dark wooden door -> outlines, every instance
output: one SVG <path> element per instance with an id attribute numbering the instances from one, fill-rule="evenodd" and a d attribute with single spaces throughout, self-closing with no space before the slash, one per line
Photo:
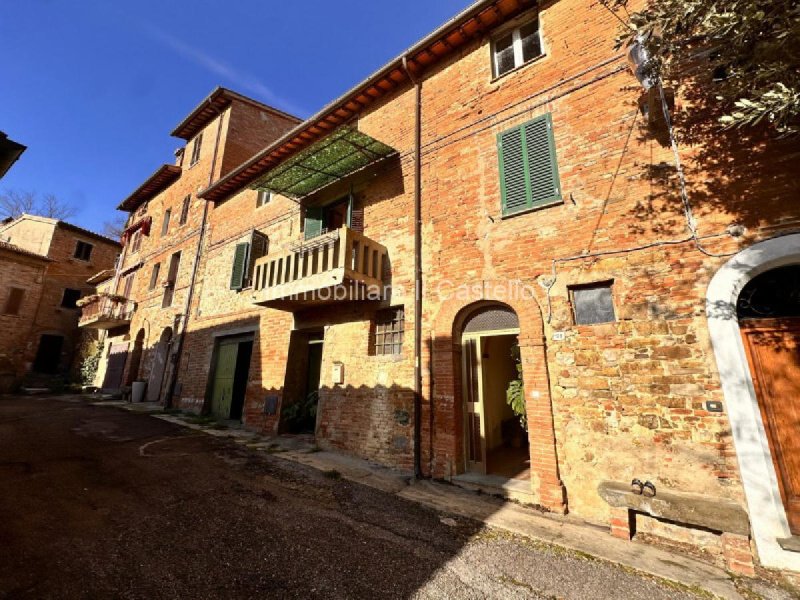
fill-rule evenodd
<path id="1" fill-rule="evenodd" d="M 112 345 L 110 348 L 105 376 L 103 381 L 102 388 L 107 389 L 119 389 L 122 385 L 123 375 L 128 354 L 128 343 Z"/>
<path id="2" fill-rule="evenodd" d="M 785 508 L 792 534 L 800 534 L 800 319 L 765 319 L 742 321 L 741 329 L 753 379 Z"/>
<path id="3" fill-rule="evenodd" d="M 40 338 L 40 340 L 33 366 L 33 370 L 40 373 L 51 374 L 58 372 L 61 360 L 61 354 L 65 337 L 58 335 L 43 334 Z"/>

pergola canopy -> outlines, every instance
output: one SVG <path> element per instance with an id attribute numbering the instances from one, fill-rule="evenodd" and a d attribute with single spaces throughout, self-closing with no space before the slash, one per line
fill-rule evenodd
<path id="1" fill-rule="evenodd" d="M 396 154 L 396 150 L 385 144 L 350 126 L 343 126 L 323 139 L 313 144 L 270 171 L 253 185 L 254 188 L 268 190 L 272 192 L 297 199 L 302 198 L 332 183 Z"/>

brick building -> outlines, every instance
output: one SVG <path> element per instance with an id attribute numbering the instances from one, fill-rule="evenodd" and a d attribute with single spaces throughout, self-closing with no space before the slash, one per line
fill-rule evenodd
<path id="1" fill-rule="evenodd" d="M 768 143 L 758 135 L 719 131 L 714 125 L 713 82 L 696 80 L 675 97 L 656 86 L 645 92 L 614 45 L 619 20 L 599 3 L 563 0 L 538 5 L 524 0 L 481 0 L 313 116 L 224 173 L 196 194 L 208 203 L 208 221 L 202 239 L 181 349 L 176 349 L 176 384 L 166 401 L 266 432 L 313 430 L 319 444 L 429 476 L 501 493 L 597 523 L 612 523 L 614 534 L 654 536 L 700 547 L 739 572 L 751 572 L 751 548 L 764 566 L 800 570 L 800 555 L 789 550 L 800 527 L 796 426 L 800 380 L 796 358 L 800 251 L 796 185 L 791 168 L 799 154 L 796 139 Z M 520 367 L 527 436 L 505 400 Z M 658 508 L 622 491 L 634 478 L 656 483 Z M 146 346 L 153 346 L 164 323 L 145 332 Z M 675 152 L 666 115 L 675 120 Z"/>
<path id="2" fill-rule="evenodd" d="M 31 372 L 44 376 L 52 375 L 65 376 L 71 367 L 80 337 L 78 326 L 80 312 L 77 304 L 80 297 L 93 293 L 93 287 L 86 282 L 89 275 L 113 266 L 120 249 L 120 243 L 60 220 L 30 215 L 23 215 L 0 226 L 0 279 L 2 286 L 0 294 L 0 353 L 4 366 L 0 366 L 0 376 L 6 380 L 4 386 L 7 390 L 25 374 Z"/>
<path id="3" fill-rule="evenodd" d="M 81 327 L 103 331 L 105 360 L 97 372 L 96 386 L 110 390 L 119 389 L 138 380 L 147 381 L 146 399 L 152 402 L 164 398 L 175 383 L 171 360 L 180 350 L 188 304 L 195 293 L 197 257 L 207 226 L 210 206 L 196 195 L 199 190 L 204 189 L 297 123 L 296 118 L 223 88 L 217 88 L 170 133 L 187 144 L 176 151 L 174 163 L 161 165 L 147 180 L 119 205 L 118 209 L 129 213 L 123 237 L 123 251 L 116 271 L 99 275 L 98 294 L 83 306 Z"/>

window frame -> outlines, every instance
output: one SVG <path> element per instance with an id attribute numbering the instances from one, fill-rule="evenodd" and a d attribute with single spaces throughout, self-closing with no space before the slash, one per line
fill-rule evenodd
<path id="1" fill-rule="evenodd" d="M 190 162 L 189 167 L 193 166 L 199 162 L 203 136 L 203 132 L 201 132 L 193 139 L 192 153 Z"/>
<path id="2" fill-rule="evenodd" d="M 164 212 L 160 236 L 162 238 L 168 235 L 171 218 L 172 210 L 171 208 L 167 208 Z"/>
<path id="3" fill-rule="evenodd" d="M 160 275 L 161 262 L 156 262 L 152 267 L 150 280 L 148 290 L 151 291 L 155 290 L 158 285 L 158 282 Z"/>
<path id="4" fill-rule="evenodd" d="M 81 290 L 73 288 L 64 288 L 61 301 L 58 308 L 71 309 L 73 310 L 78 308 L 77 303 L 81 296 Z M 77 294 L 73 303 L 70 305 L 65 304 L 67 297 L 68 292 L 74 292 Z"/>
<path id="5" fill-rule="evenodd" d="M 614 323 L 618 322 L 617 311 L 613 289 L 615 281 L 612 279 L 587 283 L 568 286 L 569 298 L 570 306 L 572 311 L 573 325 L 580 327 L 593 326 Z M 603 289 L 608 288 L 611 307 L 612 318 L 611 320 L 592 322 L 578 322 L 578 308 L 575 296 L 575 292 L 597 289 Z"/>
<path id="6" fill-rule="evenodd" d="M 265 206 L 271 202 L 272 198 L 272 192 L 268 190 L 257 190 L 256 204 L 256 208 L 261 208 Z"/>
<path id="7" fill-rule="evenodd" d="M 403 352 L 403 347 L 405 340 L 405 327 L 406 323 L 404 306 L 395 306 L 376 311 L 372 320 L 369 354 L 373 356 L 401 356 Z M 394 342 L 394 335 L 399 335 L 399 342 Z M 391 337 L 387 343 L 387 335 Z"/>
<path id="8" fill-rule="evenodd" d="M 519 20 L 505 28 L 492 37 L 490 44 L 490 54 L 492 69 L 492 81 L 499 79 L 524 67 L 546 56 L 542 35 L 540 16 L 538 12 L 534 16 L 529 15 L 523 19 Z M 514 66 L 500 74 L 497 58 L 496 44 L 499 40 L 508 36 L 512 35 L 512 45 L 514 60 Z M 526 61 L 524 57 L 522 42 L 521 29 L 533 23 L 536 23 L 536 33 L 538 38 L 539 48 L 539 53 Z"/>
<path id="9" fill-rule="evenodd" d="M 191 194 L 188 194 L 184 199 L 181 207 L 181 211 L 178 222 L 179 226 L 185 225 L 187 223 L 191 205 Z"/>
<path id="10" fill-rule="evenodd" d="M 75 249 L 73 253 L 73 258 L 85 262 L 89 262 L 95 245 L 80 239 L 76 239 Z M 84 252 L 80 252 L 81 249 L 88 249 L 88 250 Z M 86 255 L 84 258 L 84 254 Z"/>

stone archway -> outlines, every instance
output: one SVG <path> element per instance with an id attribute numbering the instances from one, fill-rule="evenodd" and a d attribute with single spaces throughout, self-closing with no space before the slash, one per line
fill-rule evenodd
<path id="1" fill-rule="evenodd" d="M 539 504 L 557 512 L 566 512 L 565 491 L 559 475 L 543 323 L 540 307 L 531 290 L 508 294 L 509 282 L 485 282 L 480 289 L 469 288 L 468 293 L 458 293 L 442 299 L 433 327 L 429 352 L 433 384 L 429 389 L 432 406 L 423 411 L 423 423 L 430 423 L 430 442 L 425 450 L 434 477 L 450 477 L 460 472 L 460 458 L 464 452 L 464 409 L 461 380 L 461 331 L 465 318 L 477 309 L 491 304 L 508 306 L 519 318 L 519 343 L 528 418 L 531 462 L 531 489 Z M 503 294 L 495 294 L 494 290 L 504 290 Z"/>
<path id="2" fill-rule="evenodd" d="M 758 275 L 779 267 L 800 263 L 800 234 L 792 234 L 757 243 L 737 254 L 720 268 L 710 282 L 707 292 L 707 313 L 708 325 L 730 423 L 754 538 L 761 563 L 766 567 L 800 571 L 800 554 L 784 550 L 777 540 L 790 537 L 790 531 L 783 504 L 766 433 L 746 355 L 736 309 L 739 294 L 748 282 Z"/>

